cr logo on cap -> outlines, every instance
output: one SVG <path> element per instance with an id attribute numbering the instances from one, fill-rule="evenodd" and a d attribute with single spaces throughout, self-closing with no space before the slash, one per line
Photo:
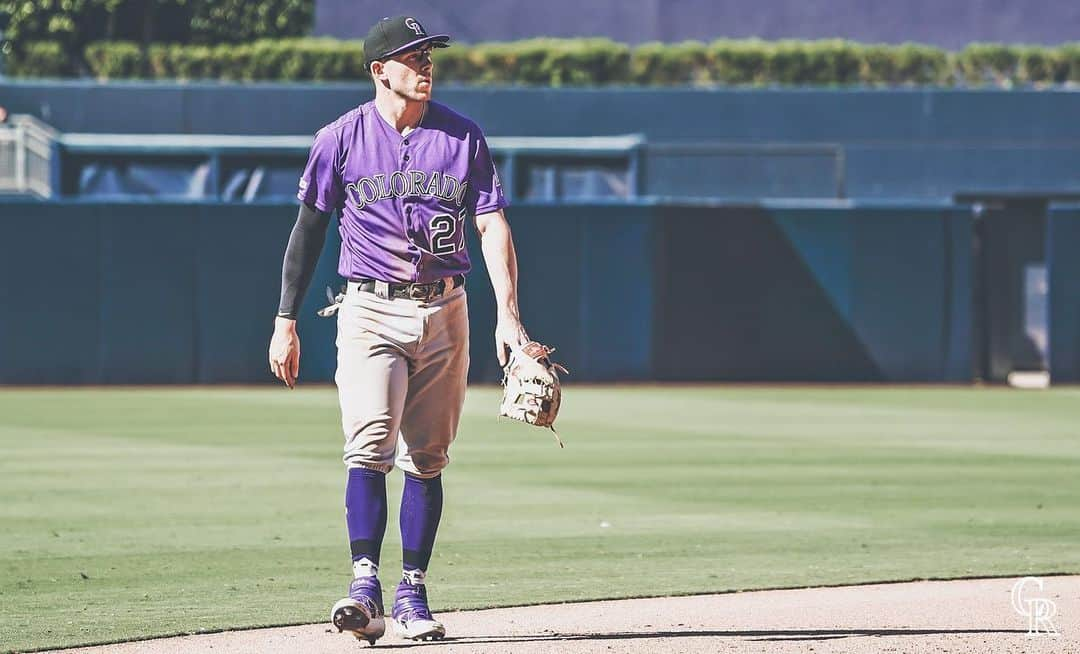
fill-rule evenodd
<path id="1" fill-rule="evenodd" d="M 406 26 L 411 29 L 415 32 L 417 36 L 424 36 L 424 31 L 421 25 L 413 18 L 409 17 L 404 22 Z"/>

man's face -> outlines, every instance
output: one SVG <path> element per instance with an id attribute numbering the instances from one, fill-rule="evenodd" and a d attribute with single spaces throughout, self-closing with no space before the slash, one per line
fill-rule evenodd
<path id="1" fill-rule="evenodd" d="M 373 63 L 372 70 L 377 83 L 389 88 L 394 93 L 409 100 L 426 101 L 431 99 L 433 87 L 433 65 L 431 57 L 432 46 L 425 45 L 417 49 L 398 54 L 384 61 Z"/>

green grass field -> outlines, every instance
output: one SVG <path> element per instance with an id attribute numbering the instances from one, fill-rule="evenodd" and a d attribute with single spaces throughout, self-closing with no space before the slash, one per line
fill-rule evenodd
<path id="1" fill-rule="evenodd" d="M 544 431 L 494 419 L 496 389 L 472 389 L 446 481 L 447 506 L 429 581 L 437 609 L 902 579 L 1080 571 L 1080 388 L 1023 393 L 1001 389 L 880 388 L 570 387 L 560 421 L 565 451 Z M 42 648 L 236 627 L 321 621 L 346 588 L 350 573 L 342 506 L 343 484 L 336 396 L 330 386 L 289 391 L 278 389 L 0 389 L 0 650 Z M 392 518 L 383 558 L 384 582 L 392 581 L 401 561 L 395 522 Z M 400 493 L 400 475 L 394 474 L 391 494 Z"/>

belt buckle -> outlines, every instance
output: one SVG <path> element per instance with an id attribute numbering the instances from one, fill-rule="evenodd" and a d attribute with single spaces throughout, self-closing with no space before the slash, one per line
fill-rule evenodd
<path id="1" fill-rule="evenodd" d="M 410 299 L 424 301 L 429 301 L 432 290 L 433 290 L 431 285 L 423 284 L 413 284 L 408 287 Z"/>

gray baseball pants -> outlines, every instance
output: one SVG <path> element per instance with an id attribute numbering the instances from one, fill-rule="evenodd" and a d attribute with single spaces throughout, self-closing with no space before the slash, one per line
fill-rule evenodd
<path id="1" fill-rule="evenodd" d="M 338 364 L 335 379 L 339 394 L 345 442 L 343 459 L 347 467 L 365 467 L 388 472 L 395 466 L 415 476 L 426 478 L 437 476 L 449 462 L 447 451 L 455 437 L 464 401 L 469 360 L 469 328 L 465 289 L 461 286 L 430 302 L 401 298 L 386 298 L 361 290 L 351 281 L 338 312 Z"/>

